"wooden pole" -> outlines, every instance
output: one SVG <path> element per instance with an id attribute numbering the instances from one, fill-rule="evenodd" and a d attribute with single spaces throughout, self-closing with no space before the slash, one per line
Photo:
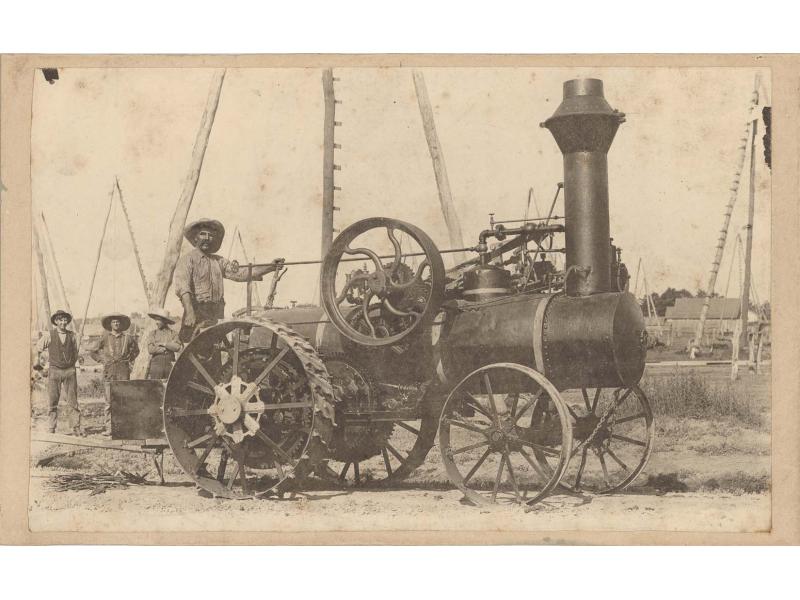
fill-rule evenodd
<path id="1" fill-rule="evenodd" d="M 748 324 L 750 304 L 751 274 L 751 267 L 753 232 L 755 196 L 755 150 L 758 125 L 758 111 L 754 111 L 754 117 L 751 123 L 751 134 L 749 176 L 749 188 L 748 217 L 746 232 L 744 275 L 741 298 L 741 312 L 740 316 L 742 324 L 742 344 L 748 340 Z"/>
<path id="2" fill-rule="evenodd" d="M 59 297 L 57 300 L 59 304 L 63 306 L 66 311 L 72 314 L 62 277 L 58 263 L 47 223 L 43 211 L 40 215 L 42 227 L 43 225 L 41 240 L 43 249 L 48 260 L 55 274 L 55 280 L 58 285 L 57 289 Z"/>
<path id="3" fill-rule="evenodd" d="M 94 266 L 90 282 L 89 290 L 77 340 L 77 348 L 79 352 L 82 343 L 84 331 L 92 296 L 94 284 L 99 263 L 108 223 L 112 208 L 114 195 L 116 188 L 116 184 L 112 186 L 109 198 L 109 203 L 102 230 L 99 242 Z"/>
<path id="4" fill-rule="evenodd" d="M 226 70 L 220 69 L 215 71 L 211 79 L 210 88 L 193 149 L 188 173 L 184 181 L 184 185 L 170 224 L 167 244 L 161 267 L 159 271 L 151 298 L 151 307 L 160 307 L 164 306 L 175 268 L 180 255 L 180 251 L 183 240 L 183 232 L 200 175 L 207 146 L 219 102 Z M 141 352 L 134 363 L 131 379 L 140 379 L 145 378 L 149 361 L 148 352 Z M 139 346 L 143 346 L 154 328 L 150 327 L 146 330 Z"/>
<path id="5" fill-rule="evenodd" d="M 332 245 L 333 237 L 334 192 L 335 190 L 334 173 L 336 165 L 334 163 L 334 153 L 335 147 L 334 136 L 336 123 L 335 116 L 335 108 L 336 102 L 334 92 L 334 81 L 332 69 L 324 69 L 322 76 L 324 103 L 323 148 L 323 198 L 321 232 L 321 256 L 323 260 Z"/>
<path id="6" fill-rule="evenodd" d="M 705 322 L 708 312 L 710 299 L 713 294 L 719 269 L 721 263 L 732 213 L 738 194 L 740 180 L 745 158 L 749 131 L 751 127 L 751 121 L 748 121 L 746 133 L 740 140 L 741 144 L 738 148 L 739 152 L 738 160 L 728 202 L 724 215 L 723 224 L 720 232 L 704 301 L 694 338 L 691 343 L 690 358 L 694 359 L 702 339 Z M 758 104 L 760 83 L 760 77 L 757 73 L 750 103 L 750 112 L 752 112 Z"/>
<path id="7" fill-rule="evenodd" d="M 435 125 L 433 112 L 430 102 L 423 74 L 415 70 L 413 74 L 413 79 L 424 130 L 433 166 L 434 173 L 437 185 L 440 203 L 449 236 L 449 241 L 452 248 L 461 248 L 465 246 L 458 216 L 453 201 L 443 153 Z M 465 263 L 466 257 L 463 253 L 457 253 L 454 257 L 457 264 Z"/>
<path id="8" fill-rule="evenodd" d="M 118 178 L 115 178 L 118 195 L 120 202 L 126 221 L 130 236 L 137 265 L 140 275 L 147 304 L 150 305 L 150 292 L 142 264 L 131 221 L 124 200 L 123 195 Z"/>
<path id="9" fill-rule="evenodd" d="M 37 262 L 38 272 L 38 285 L 36 289 L 38 317 L 37 330 L 41 330 L 42 327 L 47 328 L 52 314 L 49 298 L 48 287 L 48 283 L 43 256 L 41 250 L 39 228 L 35 222 L 32 233 L 35 257 Z"/>

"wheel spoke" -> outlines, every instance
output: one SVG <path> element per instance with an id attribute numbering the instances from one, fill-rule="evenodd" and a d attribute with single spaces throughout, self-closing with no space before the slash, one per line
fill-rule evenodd
<path id="1" fill-rule="evenodd" d="M 186 442 L 186 447 L 192 449 L 202 444 L 211 439 L 215 436 L 215 433 L 207 433 L 203 435 L 187 443 Z"/>
<path id="2" fill-rule="evenodd" d="M 529 441 L 520 439 L 512 436 L 508 436 L 509 441 L 519 444 L 527 446 L 544 454 L 549 456 L 558 457 L 561 453 L 553 448 L 534 443 Z"/>
<path id="3" fill-rule="evenodd" d="M 487 448 L 483 455 L 479 459 L 470 470 L 467 475 L 463 479 L 463 484 L 466 485 L 469 480 L 477 471 L 486 459 L 491 453 L 491 448 Z"/>
<path id="4" fill-rule="evenodd" d="M 482 378 L 484 385 L 485 389 L 487 393 L 493 421 L 497 424 L 499 421 L 497 410 L 495 404 L 495 400 L 488 372 L 484 371 L 482 374 Z"/>
<path id="5" fill-rule="evenodd" d="M 582 395 L 587 411 L 592 412 L 593 412 L 592 408 L 586 388 L 582 388 L 581 391 Z"/>
<path id="6" fill-rule="evenodd" d="M 174 408 L 169 412 L 169 416 L 176 417 L 205 416 L 209 415 L 207 408 L 194 409 Z"/>
<path id="7" fill-rule="evenodd" d="M 370 330 L 372 337 L 377 338 L 377 334 L 375 328 L 370 319 L 368 314 L 369 310 L 369 304 L 373 296 L 373 292 L 370 290 L 365 294 L 361 309 L 364 319 Z"/>
<path id="8" fill-rule="evenodd" d="M 280 457 L 285 461 L 290 464 L 292 460 L 290 456 L 275 442 L 270 438 L 259 428 L 254 434 L 265 443 L 269 447 Z"/>
<path id="9" fill-rule="evenodd" d="M 512 418 L 516 415 L 516 411 L 518 404 L 519 398 L 519 394 L 517 393 L 512 393 L 510 395 L 512 399 L 512 403 L 510 409 L 510 415 Z"/>
<path id="10" fill-rule="evenodd" d="M 233 338 L 232 359 L 232 376 L 236 378 L 239 374 L 239 367 L 240 345 L 241 331 L 238 327 L 235 331 Z"/>
<path id="11" fill-rule="evenodd" d="M 515 416 L 514 419 L 515 424 L 523 415 L 526 412 L 538 402 L 541 396 L 541 391 L 535 395 L 533 399 L 532 399 L 527 402 L 523 406 Z"/>
<path id="12" fill-rule="evenodd" d="M 614 422 L 617 425 L 636 420 L 643 418 L 646 418 L 647 415 L 644 413 L 640 413 L 622 418 L 616 418 Z"/>
<path id="13" fill-rule="evenodd" d="M 639 440 L 634 439 L 629 437 L 617 434 L 612 434 L 610 438 L 626 442 L 630 444 L 637 445 L 637 446 L 646 447 L 646 442 Z"/>
<path id="14" fill-rule="evenodd" d="M 628 467 L 610 448 L 606 448 L 606 453 L 618 464 L 627 472 L 630 471 Z"/>
<path id="15" fill-rule="evenodd" d="M 544 472 L 541 468 L 527 453 L 524 449 L 520 448 L 519 450 L 520 454 L 524 457 L 534 470 L 541 479 L 546 482 L 548 478 Z"/>
<path id="16" fill-rule="evenodd" d="M 351 255 L 362 254 L 369 257 L 373 262 L 377 271 L 383 270 L 383 266 L 381 262 L 380 258 L 377 254 L 370 250 L 366 248 L 361 248 L 351 249 L 349 245 L 343 250 L 344 255 L 345 254 Z"/>
<path id="17" fill-rule="evenodd" d="M 206 460 L 213 448 L 216 444 L 218 440 L 219 436 L 215 431 L 212 435 L 209 442 L 200 456 L 196 465 L 195 466 L 193 475 L 196 475 L 204 465 Z"/>
<path id="18" fill-rule="evenodd" d="M 395 424 L 396 424 L 412 433 L 413 433 L 418 436 L 420 435 L 420 430 L 413 427 L 402 421 L 396 421 Z"/>
<path id="19" fill-rule="evenodd" d="M 246 454 L 243 450 L 240 456 L 240 463 L 239 474 L 241 481 L 242 486 L 242 490 L 245 494 L 249 493 L 249 487 L 247 482 L 246 471 Z"/>
<path id="20" fill-rule="evenodd" d="M 469 393 L 466 393 L 469 399 L 465 398 L 463 402 L 486 417 L 493 421 L 492 416 L 482 405 L 479 400 Z"/>
<path id="21" fill-rule="evenodd" d="M 394 250 L 394 255 L 393 262 L 389 270 L 392 275 L 398 267 L 401 261 L 402 255 L 402 251 L 400 243 L 396 238 L 394 234 L 394 227 L 387 226 L 386 228 L 389 239 L 393 246 Z"/>
<path id="22" fill-rule="evenodd" d="M 351 465 L 353 463 L 349 462 L 346 462 L 338 477 L 339 481 L 344 481 Z"/>
<path id="23" fill-rule="evenodd" d="M 256 392 L 258 387 L 261 383 L 267 376 L 272 370 L 283 358 L 289 351 L 289 346 L 280 351 L 276 357 L 272 359 L 269 363 L 256 378 L 251 385 L 254 389 L 253 395 Z"/>
<path id="24" fill-rule="evenodd" d="M 461 453 L 477 448 L 488 445 L 490 441 L 485 440 L 480 442 L 466 446 L 450 452 L 451 455 L 455 455 Z"/>
<path id="25" fill-rule="evenodd" d="M 308 409 L 313 408 L 313 403 L 309 402 L 286 402 L 288 403 L 264 404 L 258 407 L 258 410 L 253 410 L 247 409 L 247 412 L 253 412 L 253 413 L 279 410 L 300 409 Z"/>
<path id="26" fill-rule="evenodd" d="M 615 402 L 615 404 L 617 407 L 623 403 L 632 392 L 632 388 L 628 388 L 622 396 L 618 398 Z"/>
<path id="27" fill-rule="evenodd" d="M 193 381 L 189 381 L 186 385 L 190 388 L 196 390 L 213 397 L 216 395 L 213 390 L 197 382 Z"/>
<path id="28" fill-rule="evenodd" d="M 455 419 L 449 418 L 445 418 L 444 421 L 450 425 L 456 426 L 464 429 L 479 433 L 482 433 L 487 430 L 478 426 Z"/>
<path id="29" fill-rule="evenodd" d="M 573 418 L 578 422 L 579 418 L 577 414 L 572 407 L 568 404 L 564 403 L 568 411 Z"/>
<path id="30" fill-rule="evenodd" d="M 212 388 L 216 387 L 217 383 L 209 374 L 205 368 L 194 354 L 190 353 L 188 357 L 190 361 L 195 367 L 200 374 Z"/>
<path id="31" fill-rule="evenodd" d="M 361 480 L 360 475 L 360 466 L 359 468 L 360 463 L 359 462 L 355 462 L 353 463 L 354 473 L 354 481 L 356 484 L 360 484 Z"/>
<path id="32" fill-rule="evenodd" d="M 407 458 L 403 458 L 402 456 L 390 443 L 386 442 L 385 445 L 389 452 L 391 452 L 400 463 L 403 464 L 406 462 Z"/>
<path id="33" fill-rule="evenodd" d="M 600 396 L 602 391 L 602 388 L 597 388 L 595 392 L 595 394 L 591 407 L 591 414 L 595 414 L 599 401 Z"/>
<path id="34" fill-rule="evenodd" d="M 388 477 L 389 476 L 392 476 L 392 470 L 391 466 L 390 461 L 386 447 L 382 447 L 381 451 Z"/>
<path id="35" fill-rule="evenodd" d="M 229 453 L 225 448 L 221 451 L 220 462 L 218 466 L 217 475 L 216 479 L 220 482 L 224 481 L 224 476 L 227 465 Z"/>
<path id="36" fill-rule="evenodd" d="M 502 456 L 496 477 L 494 484 L 493 491 L 491 496 L 492 502 L 495 502 L 499 488 L 500 483 L 502 479 L 502 476 L 505 465 L 506 455 L 502 453 Z"/>
<path id="37" fill-rule="evenodd" d="M 339 294 L 335 299 L 335 303 L 337 306 L 343 302 L 347 296 L 347 294 L 354 285 L 363 281 L 365 281 L 370 277 L 367 275 L 357 275 L 348 280 L 342 290 Z"/>
<path id="38" fill-rule="evenodd" d="M 234 458 L 234 467 L 233 472 L 231 476 L 228 481 L 227 486 L 226 486 L 228 490 L 232 490 L 234 484 L 237 477 L 238 477 L 239 471 L 241 467 L 240 463 Z"/>
<path id="39" fill-rule="evenodd" d="M 383 304 L 388 311 L 396 316 L 405 317 L 411 316 L 418 320 L 419 317 L 421 313 L 408 311 L 402 311 L 398 309 L 392 305 L 388 298 L 383 298 Z"/>

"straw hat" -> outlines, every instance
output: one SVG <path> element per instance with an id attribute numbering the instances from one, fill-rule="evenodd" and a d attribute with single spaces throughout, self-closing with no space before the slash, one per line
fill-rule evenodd
<path id="1" fill-rule="evenodd" d="M 214 232 L 214 242 L 210 247 L 210 253 L 218 251 L 221 246 L 225 233 L 224 227 L 220 221 L 212 219 L 202 218 L 191 223 L 185 228 L 184 233 L 185 238 L 193 245 L 195 245 L 195 237 L 198 231 L 202 229 L 207 229 Z"/>
<path id="2" fill-rule="evenodd" d="M 156 320 L 160 320 L 164 321 L 169 324 L 175 324 L 176 321 L 166 309 L 161 307 L 157 307 L 147 314 L 147 315 Z"/>
<path id="3" fill-rule="evenodd" d="M 119 313 L 111 313 L 102 317 L 101 322 L 103 328 L 111 332 L 111 320 L 116 319 L 120 320 L 121 327 L 121 331 L 125 331 L 129 328 L 131 323 L 130 318 L 126 315 Z"/>
<path id="4" fill-rule="evenodd" d="M 72 321 L 72 315 L 64 310 L 58 309 L 51 317 L 51 322 L 54 326 L 57 318 L 63 316 L 68 319 L 68 323 Z"/>

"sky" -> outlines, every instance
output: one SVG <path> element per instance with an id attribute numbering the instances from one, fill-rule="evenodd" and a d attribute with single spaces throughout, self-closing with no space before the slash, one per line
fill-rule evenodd
<path id="1" fill-rule="evenodd" d="M 628 115 L 608 153 L 611 233 L 633 275 L 641 258 L 651 292 L 671 288 L 705 289 L 737 162 L 738 146 L 745 130 L 756 69 L 718 67 L 703 69 L 651 68 L 423 68 L 454 200 L 467 246 L 475 244 L 492 211 L 499 218 L 522 218 L 531 186 L 540 212 L 546 212 L 563 173 L 562 158 L 550 133 L 539 126 L 561 103 L 563 81 L 577 77 L 602 78 L 608 103 Z M 210 69 L 91 69 L 60 69 L 58 82 L 50 86 L 38 73 L 34 85 L 32 139 L 32 183 L 34 210 L 45 213 L 71 308 L 78 317 L 84 311 L 112 185 L 118 176 L 148 280 L 153 281 L 161 264 L 171 218 L 185 178 L 212 75 Z M 229 254 L 234 230 L 240 229 L 249 257 L 262 262 L 277 257 L 296 260 L 319 258 L 322 185 L 323 100 L 320 69 L 228 69 L 189 220 L 207 216 L 224 222 L 228 233 L 219 253 Z M 336 68 L 338 163 L 335 223 L 337 230 L 368 216 L 387 216 L 409 221 L 427 232 L 441 250 L 450 247 L 409 68 Z M 146 301 L 122 209 L 115 198 L 89 306 L 90 317 L 112 311 L 145 312 Z M 756 151 L 756 203 L 753 250 L 753 282 L 760 301 L 770 298 L 770 174 L 763 162 L 760 123 Z M 318 267 L 292 267 L 280 283 L 276 306 L 316 299 Z M 716 290 L 723 294 L 737 232 L 743 234 L 747 216 L 747 160 Z M 226 282 L 227 313 L 245 304 L 245 285 Z M 738 296 L 738 267 L 734 265 L 728 296 Z M 761 70 L 763 96 L 769 93 L 769 70 Z M 179 313 L 178 299 L 170 291 L 167 307 Z M 237 242 L 230 257 L 244 261 Z M 563 196 L 554 212 L 563 215 Z"/>

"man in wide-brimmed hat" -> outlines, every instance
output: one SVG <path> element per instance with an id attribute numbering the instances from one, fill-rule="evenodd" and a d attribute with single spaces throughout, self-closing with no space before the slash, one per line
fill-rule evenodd
<path id="1" fill-rule="evenodd" d="M 91 355 L 94 360 L 104 365 L 104 377 L 106 381 L 130 379 L 130 371 L 131 363 L 139 353 L 138 345 L 135 337 L 127 332 L 131 322 L 129 316 L 119 313 L 111 313 L 101 317 L 101 323 L 105 331 L 91 351 Z"/>
<path id="2" fill-rule="evenodd" d="M 127 332 L 131 322 L 127 315 L 114 312 L 101 317 L 101 323 L 105 331 L 101 337 L 95 344 L 89 355 L 95 360 L 104 365 L 104 381 L 129 380 L 132 362 L 139 353 L 139 348 L 135 337 Z M 105 417 L 106 434 L 110 434 L 111 414 L 109 402 L 106 398 Z"/>
<path id="3" fill-rule="evenodd" d="M 224 295 L 223 278 L 241 282 L 248 281 L 248 269 L 240 268 L 236 261 L 230 261 L 214 253 L 220 248 L 225 232 L 223 225 L 218 220 L 208 219 L 200 219 L 188 225 L 184 231 L 185 237 L 195 248 L 180 258 L 176 266 L 173 281 L 177 295 L 180 299 L 184 310 L 179 338 L 184 342 L 190 341 L 200 328 L 215 324 L 219 319 L 224 318 Z M 264 275 L 274 271 L 284 260 L 276 258 L 271 265 L 252 267 L 252 280 L 260 281 Z"/>
<path id="4" fill-rule="evenodd" d="M 177 333 L 170 326 L 175 324 L 175 321 L 167 310 L 163 308 L 155 308 L 148 315 L 157 322 L 157 329 L 153 331 L 148 343 L 148 351 L 151 356 L 148 373 L 148 379 L 167 379 L 175 360 L 175 353 L 180 351 L 182 346 Z"/>
<path id="5" fill-rule="evenodd" d="M 49 410 L 49 432 L 54 434 L 57 424 L 57 410 L 61 394 L 65 397 L 66 404 L 71 410 L 70 418 L 73 433 L 82 435 L 81 422 L 81 415 L 77 401 L 77 386 L 76 365 L 79 357 L 74 333 L 66 328 L 72 320 L 72 316 L 64 310 L 57 310 L 51 317 L 51 322 L 55 327 L 44 334 L 37 343 L 38 352 L 48 352 L 49 363 L 48 386 Z"/>

